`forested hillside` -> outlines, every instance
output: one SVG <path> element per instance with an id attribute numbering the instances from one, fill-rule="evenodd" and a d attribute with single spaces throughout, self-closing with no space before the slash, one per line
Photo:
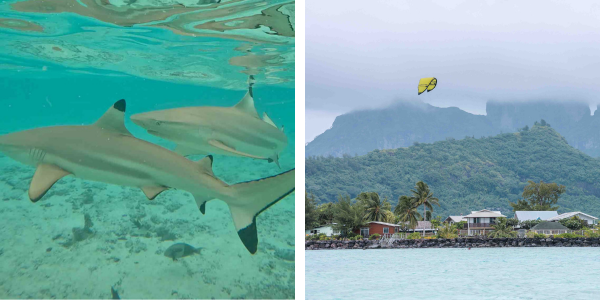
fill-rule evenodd
<path id="1" fill-rule="evenodd" d="M 306 159 L 306 191 L 314 194 L 319 203 L 336 201 L 339 194 L 354 197 L 361 192 L 373 191 L 388 199 L 395 205 L 400 195 L 408 195 L 416 182 L 421 180 L 428 184 L 436 197 L 440 199 L 441 208 L 436 208 L 434 215 L 444 216 L 466 214 L 473 210 L 488 209 L 500 210 L 509 217 L 513 215 L 508 201 L 517 202 L 528 180 L 554 182 L 566 186 L 566 192 L 559 201 L 559 212 L 579 210 L 600 217 L 600 160 L 589 156 L 570 146 L 565 139 L 549 126 L 537 125 L 526 131 L 502 134 L 492 137 L 441 141 L 430 144 L 421 143 L 410 147 L 390 150 L 375 150 L 363 156 L 335 158 L 315 157 Z"/>
<path id="2" fill-rule="evenodd" d="M 306 156 L 333 156 L 340 157 L 344 154 L 355 155 L 363 155 L 376 149 L 392 149 L 411 146 L 414 142 L 431 143 L 449 138 L 462 139 L 467 136 L 476 138 L 493 136 L 502 133 L 517 132 L 517 129 L 531 124 L 537 120 L 544 119 L 567 140 L 569 144 L 593 157 L 600 157 L 600 114 L 592 114 L 588 104 L 580 102 L 530 101 L 528 102 L 488 102 L 486 106 L 487 115 L 474 115 L 455 107 L 441 108 L 422 103 L 399 103 L 387 108 L 351 112 L 337 117 L 332 127 L 317 137 L 306 146 Z"/>

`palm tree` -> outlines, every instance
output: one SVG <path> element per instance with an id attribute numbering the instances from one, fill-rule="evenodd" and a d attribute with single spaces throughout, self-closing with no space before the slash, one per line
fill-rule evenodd
<path id="1" fill-rule="evenodd" d="M 368 221 L 385 221 L 387 218 L 386 211 L 391 211 L 391 204 L 385 199 L 382 201 L 379 196 L 376 192 L 363 192 L 356 197 L 363 204 L 365 208 L 365 212 L 364 219 Z"/>
<path id="2" fill-rule="evenodd" d="M 447 239 L 456 238 L 458 235 L 458 231 L 455 225 L 452 225 L 448 223 L 444 223 L 444 225 L 439 229 L 438 233 L 438 237 L 441 238 Z"/>
<path id="3" fill-rule="evenodd" d="M 414 202 L 413 199 L 407 196 L 400 196 L 398 205 L 394 208 L 394 213 L 399 216 L 399 221 L 403 223 L 407 223 L 410 228 L 413 229 L 416 227 L 418 221 L 421 217 L 417 210 L 417 207 Z"/>
<path id="4" fill-rule="evenodd" d="M 334 206 L 334 217 L 333 221 L 336 223 L 332 226 L 335 230 L 339 231 L 345 235 L 349 234 L 351 232 L 358 230 L 362 227 L 366 226 L 366 222 L 364 219 L 364 207 L 359 203 L 353 203 L 349 196 L 343 197 L 339 195 L 338 201 Z"/>
<path id="5" fill-rule="evenodd" d="M 439 199 L 434 197 L 427 184 L 422 181 L 416 183 L 415 189 L 410 191 L 414 194 L 412 197 L 417 207 L 423 205 L 424 214 L 423 219 L 425 222 L 427 218 L 431 219 L 431 215 L 433 211 L 433 207 L 432 204 L 439 206 Z M 425 230 L 423 230 L 423 237 L 425 234 Z"/>
<path id="6" fill-rule="evenodd" d="M 499 218 L 497 224 L 493 225 L 492 224 L 493 230 L 488 235 L 489 237 L 494 238 L 502 238 L 515 237 L 517 236 L 517 232 L 513 230 L 512 226 L 508 225 L 506 218 Z"/>

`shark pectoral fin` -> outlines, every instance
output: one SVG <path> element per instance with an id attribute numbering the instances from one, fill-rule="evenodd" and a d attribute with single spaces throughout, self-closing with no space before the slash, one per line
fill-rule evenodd
<path id="1" fill-rule="evenodd" d="M 149 200 L 154 200 L 156 196 L 157 196 L 164 191 L 168 189 L 168 187 L 160 186 L 146 186 L 148 187 L 143 187 L 141 188 L 144 193 L 148 199 Z"/>
<path id="2" fill-rule="evenodd" d="M 93 124 L 93 126 L 97 126 L 107 130 L 109 130 L 120 133 L 126 135 L 132 135 L 126 128 L 124 124 L 124 120 L 126 105 L 125 99 L 121 99 L 113 104 L 104 114 L 104 115 Z"/>
<path id="3" fill-rule="evenodd" d="M 234 107 L 235 108 L 246 113 L 255 118 L 260 119 L 255 107 L 253 98 L 252 93 L 252 89 L 250 86 L 249 90 L 241 100 L 241 101 L 237 103 Z"/>
<path id="4" fill-rule="evenodd" d="M 206 202 L 207 202 L 214 199 L 215 198 L 204 196 L 195 196 L 195 200 L 201 213 L 204 215 L 205 214 L 206 206 Z"/>
<path id="5" fill-rule="evenodd" d="M 196 155 L 202 155 L 207 153 L 203 153 L 203 151 L 198 150 L 188 147 L 180 145 L 177 145 L 175 149 L 173 151 L 183 156 Z"/>
<path id="6" fill-rule="evenodd" d="M 270 163 L 274 162 L 281 170 L 281 167 L 278 160 L 280 155 L 276 154 L 272 156 L 268 159 L 269 164 Z"/>
<path id="7" fill-rule="evenodd" d="M 240 183 L 230 186 L 234 191 L 234 196 L 240 199 L 233 201 L 224 199 L 229 206 L 232 217 L 237 231 L 240 238 L 250 253 L 254 254 L 257 250 L 258 239 L 257 236 L 256 217 L 261 213 L 290 194 L 295 190 L 295 170 L 293 169 L 278 175 L 254 181 Z"/>
<path id="8" fill-rule="evenodd" d="M 276 128 L 277 128 L 277 127 L 274 122 L 270 119 L 266 112 L 263 112 L 263 120 L 267 123 L 271 125 Z"/>
<path id="9" fill-rule="evenodd" d="M 52 186 L 60 179 L 66 176 L 72 174 L 55 165 L 49 164 L 39 164 L 30 184 L 30 187 L 28 192 L 30 200 L 33 202 L 36 202 L 41 199 Z"/>
<path id="10" fill-rule="evenodd" d="M 252 158 L 257 159 L 265 159 L 267 158 L 257 156 L 239 151 L 231 147 L 226 145 L 222 142 L 221 141 L 212 139 L 207 142 L 212 146 L 231 153 L 240 156 Z"/>

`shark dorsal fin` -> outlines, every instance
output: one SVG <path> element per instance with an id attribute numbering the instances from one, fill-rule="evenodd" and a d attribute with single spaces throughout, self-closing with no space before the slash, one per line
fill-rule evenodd
<path id="1" fill-rule="evenodd" d="M 214 174 L 212 170 L 213 156 L 211 155 L 209 155 L 196 162 L 200 169 L 206 173 L 214 177 Z"/>
<path id="2" fill-rule="evenodd" d="M 263 120 L 267 123 L 275 127 L 276 128 L 278 127 L 275 124 L 270 118 L 265 111 L 264 113 L 263 111 Z"/>
<path id="3" fill-rule="evenodd" d="M 115 131 L 116 132 L 127 135 L 132 135 L 126 128 L 124 124 L 124 120 L 126 105 L 125 99 L 121 99 L 113 104 L 104 114 L 103 116 L 94 123 L 94 126 L 97 126 L 107 130 Z"/>
<path id="4" fill-rule="evenodd" d="M 237 103 L 234 107 L 237 109 L 242 111 L 256 118 L 259 118 L 259 116 L 254 105 L 254 102 L 252 94 L 252 89 L 250 88 L 249 90 L 241 100 L 241 101 Z"/>

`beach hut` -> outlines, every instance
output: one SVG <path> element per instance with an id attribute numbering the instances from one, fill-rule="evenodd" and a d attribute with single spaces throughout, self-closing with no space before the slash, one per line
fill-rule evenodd
<path id="1" fill-rule="evenodd" d="M 585 221 L 590 225 L 596 224 L 598 218 L 581 212 L 570 212 L 568 213 L 564 213 L 554 217 L 553 217 L 547 220 L 550 221 L 559 221 L 563 219 L 569 219 L 576 216 Z"/>
<path id="2" fill-rule="evenodd" d="M 357 234 L 359 234 L 366 238 L 374 234 L 379 234 L 384 237 L 388 237 L 399 231 L 399 225 L 390 223 L 374 221 L 372 221 L 367 224 L 368 226 L 360 228 L 361 229 L 354 232 Z"/>
<path id="3" fill-rule="evenodd" d="M 333 235 L 338 235 L 341 233 L 340 232 L 333 229 L 333 225 L 337 224 L 335 223 L 331 224 L 329 224 L 314 228 L 307 230 L 305 230 L 305 234 L 308 235 L 313 235 L 322 233 L 329 237 Z"/>
<path id="4" fill-rule="evenodd" d="M 530 229 L 534 232 L 541 234 L 553 235 L 557 234 L 568 233 L 569 229 L 563 225 L 557 222 L 544 221 Z"/>

